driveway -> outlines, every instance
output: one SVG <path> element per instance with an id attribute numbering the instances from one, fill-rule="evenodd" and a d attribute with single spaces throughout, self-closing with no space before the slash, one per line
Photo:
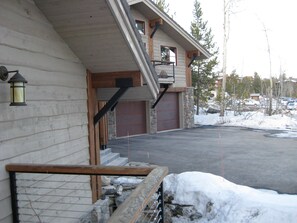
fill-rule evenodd
<path id="1" fill-rule="evenodd" d="M 258 188 L 275 190 L 281 193 L 297 194 L 297 140 L 293 138 L 276 138 L 271 135 L 279 131 L 266 131 L 233 127 L 222 127 L 204 126 L 191 129 L 181 130 L 166 132 L 150 135 L 145 135 L 119 139 L 110 141 L 109 146 L 113 152 L 117 152 L 126 157 L 131 161 L 145 162 L 159 165 L 168 166 L 170 173 L 179 173 L 187 171 L 196 171 L 212 173 L 221 176 L 234 183 Z"/>

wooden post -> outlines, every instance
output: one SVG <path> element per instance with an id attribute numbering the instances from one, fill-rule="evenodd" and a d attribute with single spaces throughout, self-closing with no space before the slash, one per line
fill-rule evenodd
<path id="1" fill-rule="evenodd" d="M 191 67 L 188 67 L 188 65 L 191 61 L 191 59 L 189 57 L 188 52 L 186 52 L 185 57 L 185 62 L 186 74 L 185 72 L 186 78 L 186 85 L 187 87 L 191 87 L 192 85 L 192 80 L 191 71 Z"/>
<path id="2" fill-rule="evenodd" d="M 90 164 L 93 165 L 100 165 L 99 134 L 99 129 L 98 125 L 94 127 L 93 120 L 93 119 L 96 113 L 97 115 L 98 109 L 96 95 L 96 89 L 92 87 L 92 83 L 91 72 L 87 71 L 87 94 L 88 98 L 87 102 L 88 108 L 88 118 L 89 140 L 89 146 Z M 97 201 L 101 195 L 101 177 L 91 176 L 92 199 L 93 203 Z"/>
<path id="3" fill-rule="evenodd" d="M 99 137 L 100 147 L 102 150 L 106 149 L 108 141 L 108 120 L 107 115 L 104 115 L 99 122 Z M 99 110 L 103 108 L 106 103 L 107 102 L 101 101 L 100 102 L 99 100 L 98 105 Z"/>

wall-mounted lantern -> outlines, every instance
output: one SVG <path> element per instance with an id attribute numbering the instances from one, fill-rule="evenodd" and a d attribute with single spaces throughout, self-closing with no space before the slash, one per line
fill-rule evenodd
<path id="1" fill-rule="evenodd" d="M 9 73 L 15 73 L 14 76 L 12 76 L 8 82 L 9 84 L 10 82 L 10 95 L 11 101 L 10 106 L 24 106 L 26 105 L 25 92 L 25 83 L 27 83 L 26 79 L 17 71 L 19 70 L 9 71 L 8 71 L 6 67 L 2 66 L 0 66 L 0 78 L 2 81 L 6 81 Z"/>

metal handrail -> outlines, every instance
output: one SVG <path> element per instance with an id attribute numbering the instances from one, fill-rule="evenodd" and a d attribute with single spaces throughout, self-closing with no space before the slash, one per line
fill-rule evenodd
<path id="1" fill-rule="evenodd" d="M 157 192 L 162 194 L 160 202 L 161 202 L 161 222 L 163 222 L 164 218 L 163 190 L 162 183 L 163 179 L 168 173 L 168 167 L 129 167 L 107 166 L 83 165 L 60 165 L 38 164 L 8 164 L 5 169 L 9 172 L 10 178 L 11 196 L 12 202 L 13 222 L 19 222 L 17 189 L 16 180 L 16 173 L 28 173 L 51 174 L 87 175 L 125 176 L 146 176 L 142 183 L 140 183 L 132 193 L 126 200 L 126 201 L 119 206 L 109 219 L 108 223 L 129 222 L 136 222 L 153 195 L 153 194 Z"/>

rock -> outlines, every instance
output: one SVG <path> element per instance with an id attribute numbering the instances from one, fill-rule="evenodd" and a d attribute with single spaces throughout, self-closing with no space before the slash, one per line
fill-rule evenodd
<path id="1" fill-rule="evenodd" d="M 132 190 L 128 190 L 130 191 L 123 191 L 121 196 L 116 197 L 115 202 L 117 207 L 119 207 L 119 205 L 121 205 L 129 196 L 132 192 Z"/>
<path id="2" fill-rule="evenodd" d="M 119 185 L 116 187 L 116 195 L 120 196 L 121 194 L 122 196 L 123 190 L 123 186 Z"/>
<path id="3" fill-rule="evenodd" d="M 101 176 L 102 186 L 108 186 L 112 183 L 111 182 L 110 178 L 109 178 L 105 176 Z"/>
<path id="4" fill-rule="evenodd" d="M 164 197 L 163 200 L 164 198 L 164 203 L 168 204 L 172 204 L 172 202 L 174 199 L 174 198 L 173 194 L 168 193 L 164 193 Z"/>
<path id="5" fill-rule="evenodd" d="M 111 185 L 103 187 L 102 186 L 102 191 L 104 195 L 115 195 L 117 192 L 116 187 Z"/>

